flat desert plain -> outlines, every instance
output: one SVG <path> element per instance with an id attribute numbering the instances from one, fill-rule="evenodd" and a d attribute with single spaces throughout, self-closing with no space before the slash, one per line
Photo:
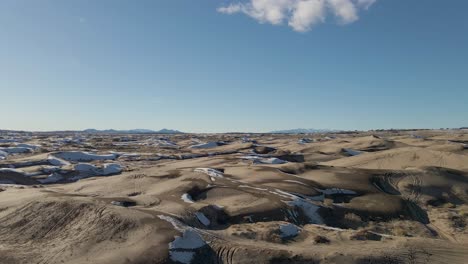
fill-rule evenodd
<path id="1" fill-rule="evenodd" d="M 0 263 L 143 263 L 437 263 L 468 263 L 468 234 L 466 229 L 468 214 L 468 130 L 418 130 L 413 131 L 386 131 L 310 134 L 306 135 L 262 134 L 134 134 L 46 133 L 2 132 L 0 136 Z"/>

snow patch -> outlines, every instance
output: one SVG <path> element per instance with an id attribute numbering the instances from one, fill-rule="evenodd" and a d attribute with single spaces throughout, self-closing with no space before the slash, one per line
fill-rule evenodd
<path id="1" fill-rule="evenodd" d="M 309 186 L 309 185 L 299 181 L 293 180 L 284 180 L 284 182 L 288 182 L 300 184 L 305 186 Z"/>
<path id="2" fill-rule="evenodd" d="M 79 172 L 80 174 L 75 176 L 70 179 L 73 180 L 78 180 L 89 177 L 94 176 L 107 176 L 115 174 L 122 172 L 122 168 L 120 164 L 114 163 L 107 163 L 102 166 L 102 168 L 96 166 L 92 164 L 86 163 L 79 163 L 74 166 L 74 170 Z"/>
<path id="3" fill-rule="evenodd" d="M 316 189 L 326 195 L 342 194 L 345 195 L 353 195 L 358 194 L 355 191 L 343 189 L 337 188 L 332 188 L 323 190 L 319 189 Z"/>
<path id="4" fill-rule="evenodd" d="M 196 149 L 203 149 L 214 148 L 219 146 L 217 142 L 206 142 L 208 143 L 203 143 L 195 145 L 190 146 L 189 148 Z"/>
<path id="5" fill-rule="evenodd" d="M 202 247 L 206 245 L 206 243 L 196 231 L 196 230 L 192 228 L 187 226 L 181 222 L 172 217 L 163 215 L 158 215 L 159 218 L 168 222 L 172 224 L 174 228 L 180 232 L 182 232 L 182 236 L 175 236 L 175 240 L 169 243 L 170 256 L 171 260 L 175 262 L 179 262 L 189 264 L 192 260 L 195 254 L 195 250 Z"/>
<path id="6" fill-rule="evenodd" d="M 169 248 L 172 249 L 196 249 L 202 247 L 207 244 L 204 241 L 201 237 L 195 230 L 188 229 L 184 231 L 183 232 L 182 236 L 176 236 L 174 241 L 173 241 L 169 244 Z"/>
<path id="7" fill-rule="evenodd" d="M 209 226 L 211 222 L 210 221 L 204 214 L 200 212 L 196 212 L 195 215 L 197 218 L 203 225 L 208 226 Z"/>
<path id="8" fill-rule="evenodd" d="M 59 152 L 52 155 L 55 158 L 63 159 L 64 160 L 74 162 L 87 162 L 97 160 L 114 160 L 119 156 L 115 154 L 110 154 L 102 155 L 79 151 L 67 151 L 65 152 Z"/>
<path id="9" fill-rule="evenodd" d="M 240 140 L 244 143 L 249 143 L 254 141 L 252 140 L 251 139 L 247 137 L 244 137 Z"/>
<path id="10" fill-rule="evenodd" d="M 193 171 L 195 172 L 207 174 L 208 176 L 218 178 L 223 178 L 224 176 L 222 172 L 218 170 L 210 168 L 197 168 Z"/>
<path id="11" fill-rule="evenodd" d="M 155 143 L 155 145 L 160 147 L 167 148 L 179 148 L 179 146 L 175 143 L 168 140 L 156 140 Z"/>
<path id="12" fill-rule="evenodd" d="M 109 153 L 117 155 L 120 159 L 120 157 L 129 158 L 133 158 L 140 157 L 141 155 L 137 153 L 130 153 L 122 152 L 110 151 Z"/>
<path id="13" fill-rule="evenodd" d="M 323 223 L 323 221 L 317 211 L 320 207 L 314 204 L 313 204 L 303 198 L 297 197 L 291 201 L 287 202 L 288 205 L 293 206 L 299 207 L 308 218 L 311 223 Z"/>
<path id="14" fill-rule="evenodd" d="M 333 227 L 327 226 L 325 225 L 311 224 L 313 226 L 327 230 L 338 231 L 346 231 L 348 230 L 344 229 Z"/>
<path id="15" fill-rule="evenodd" d="M 300 230 L 296 225 L 289 223 L 285 223 L 287 224 L 280 224 L 280 229 L 281 235 L 280 233 L 281 238 L 286 238 L 293 237 L 298 235 Z"/>
<path id="16" fill-rule="evenodd" d="M 95 165 L 87 163 L 79 163 L 74 166 L 74 170 L 79 171 L 77 172 L 83 173 L 96 174 L 98 169 Z"/>
<path id="17" fill-rule="evenodd" d="M 193 251 L 206 245 L 206 243 L 196 231 L 192 230 L 185 230 L 181 236 L 176 236 L 173 242 L 169 243 L 170 255 L 171 260 L 178 262 L 189 264 L 192 260 L 196 252 Z"/>
<path id="18" fill-rule="evenodd" d="M 241 159 L 254 161 L 252 162 L 255 164 L 283 164 L 288 162 L 277 158 L 271 157 L 273 158 L 266 158 L 258 156 L 250 155 L 248 156 L 242 156 Z"/>
<path id="19" fill-rule="evenodd" d="M 28 144 L 23 143 L 19 143 L 14 145 L 17 147 L 24 148 L 28 148 L 34 150 L 35 150 L 41 147 L 40 145 Z"/>
<path id="20" fill-rule="evenodd" d="M 323 223 L 323 221 L 321 217 L 318 213 L 319 206 L 314 204 L 307 200 L 296 195 L 277 189 L 274 190 L 278 193 L 283 194 L 282 197 L 286 196 L 290 198 L 292 200 L 288 201 L 282 201 L 284 202 L 290 206 L 292 206 L 300 208 L 305 215 L 309 218 L 310 223 L 314 223 L 319 224 Z"/>
<path id="21" fill-rule="evenodd" d="M 102 168 L 100 168 L 92 164 L 86 163 L 79 163 L 74 166 L 75 170 L 80 172 L 85 173 L 102 176 L 105 176 L 113 174 L 119 173 L 123 170 L 122 169 L 121 165 L 116 163 L 108 163 L 104 164 Z"/>
<path id="22" fill-rule="evenodd" d="M 53 173 L 48 176 L 48 177 L 44 179 L 40 179 L 38 180 L 39 182 L 44 184 L 53 183 L 63 180 L 64 178 L 63 176 L 57 173 Z"/>
<path id="23" fill-rule="evenodd" d="M 348 148 L 344 148 L 343 151 L 347 154 L 351 156 L 354 156 L 359 155 L 363 153 L 362 151 L 355 150 Z"/>
<path id="24" fill-rule="evenodd" d="M 184 202 L 189 203 L 194 203 L 193 199 L 190 194 L 186 193 L 185 193 L 183 194 L 182 194 L 181 198 Z"/>
<path id="25" fill-rule="evenodd" d="M 11 174 L 11 172 L 20 174 L 24 175 L 25 173 L 21 170 L 16 169 L 12 168 L 0 168 L 0 172 L 4 172 L 6 173 L 10 172 Z"/>
<path id="26" fill-rule="evenodd" d="M 1 146 L 0 151 L 4 152 L 8 154 L 16 154 L 25 153 L 29 153 L 33 152 L 33 149 L 25 147 L 2 147 Z"/>
<path id="27" fill-rule="evenodd" d="M 119 173 L 123 170 L 121 165 L 116 163 L 107 163 L 103 165 L 102 174 L 103 175 L 105 176 Z"/>
<path id="28" fill-rule="evenodd" d="M 2 139 L 4 138 L 0 139 L 0 143 L 14 143 L 18 141 L 15 139 Z"/>
<path id="29" fill-rule="evenodd" d="M 302 144 L 306 144 L 311 143 L 316 141 L 313 139 L 307 138 L 303 138 L 297 141 L 299 142 L 297 143 Z"/>
<path id="30" fill-rule="evenodd" d="M 70 163 L 62 159 L 57 158 L 52 156 L 49 156 L 47 160 L 51 165 L 56 166 L 63 166 L 70 165 Z"/>
<path id="31" fill-rule="evenodd" d="M 242 188 L 247 188 L 263 191 L 268 191 L 268 189 L 261 188 L 249 186 L 250 185 L 240 185 L 237 187 Z"/>
<path id="32" fill-rule="evenodd" d="M 40 175 L 43 173 L 39 171 L 28 173 L 27 173 L 21 170 L 12 168 L 1 168 L 0 171 L 0 173 L 3 172 L 9 173 L 7 172 L 20 174 L 24 177 L 31 177 L 35 176 Z"/>
<path id="33" fill-rule="evenodd" d="M 5 160 L 9 154 L 7 152 L 0 150 L 0 160 Z"/>
<path id="34" fill-rule="evenodd" d="M 158 217 L 162 220 L 166 221 L 172 224 L 172 225 L 177 231 L 182 232 L 188 229 L 192 229 L 191 228 L 186 226 L 185 224 L 174 218 L 169 216 L 163 215 L 158 215 Z"/>
<path id="35" fill-rule="evenodd" d="M 187 263 L 191 263 L 192 260 L 194 255 L 194 252 L 188 251 L 170 251 L 170 257 L 174 262 Z"/>

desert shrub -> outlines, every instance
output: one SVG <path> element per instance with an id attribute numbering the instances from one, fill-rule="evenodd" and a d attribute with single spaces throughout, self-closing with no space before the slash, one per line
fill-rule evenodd
<path id="1" fill-rule="evenodd" d="M 365 229 L 357 232 L 352 235 L 351 235 L 350 239 L 353 240 L 369 240 L 380 241 L 382 238 L 382 236 Z"/>
<path id="2" fill-rule="evenodd" d="M 316 235 L 313 239 L 315 244 L 329 244 L 330 242 L 330 240 L 329 239 L 325 237 L 320 235 Z"/>
<path id="3" fill-rule="evenodd" d="M 348 228 L 356 229 L 365 225 L 360 216 L 357 215 L 353 213 L 346 213 L 342 221 L 343 225 L 347 227 Z"/>
<path id="4" fill-rule="evenodd" d="M 356 263 L 359 264 L 402 264 L 405 262 L 400 259 L 400 258 L 394 256 L 386 255 L 382 255 L 384 256 L 370 257 L 362 258 L 357 260 Z"/>
<path id="5" fill-rule="evenodd" d="M 391 231 L 392 231 L 392 233 L 396 236 L 408 236 L 408 235 L 407 231 L 402 227 L 400 226 L 396 226 L 394 227 L 393 227 Z"/>
<path id="6" fill-rule="evenodd" d="M 327 198 L 325 198 L 323 202 L 325 206 L 332 206 L 333 204 L 333 199 Z"/>

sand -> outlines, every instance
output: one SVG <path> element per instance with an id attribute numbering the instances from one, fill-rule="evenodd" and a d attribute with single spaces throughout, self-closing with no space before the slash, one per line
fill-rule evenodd
<path id="1" fill-rule="evenodd" d="M 0 165 L 0 263 L 288 263 L 465 263 L 468 258 L 468 164 L 468 131 L 426 131 L 391 131 L 298 135 L 246 134 L 111 135 L 43 133 L 0 135 L 2 150 L 27 147 L 27 151 L 4 151 Z"/>

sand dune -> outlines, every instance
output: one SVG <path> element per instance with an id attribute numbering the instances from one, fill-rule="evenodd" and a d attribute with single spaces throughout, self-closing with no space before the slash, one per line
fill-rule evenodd
<path id="1" fill-rule="evenodd" d="M 382 132 L 377 133 L 292 135 L 243 135 L 237 134 L 203 135 L 180 134 L 161 137 L 154 135 L 100 135 L 98 139 L 89 134 L 77 135 L 73 138 L 59 134 L 44 136 L 40 134 L 3 142 L 4 148 L 26 147 L 32 151 L 7 153 L 0 162 L 0 263 L 293 263 L 464 263 L 468 257 L 468 235 L 466 230 L 468 203 L 468 153 L 462 146 L 466 140 L 466 134 L 449 135 L 439 131 L 403 132 Z"/>
<path id="2" fill-rule="evenodd" d="M 374 153 L 368 153 L 353 157 L 345 158 L 322 163 L 324 165 L 332 166 L 349 167 L 373 169 L 385 169 L 389 170 L 396 169 L 400 169 L 415 168 L 427 166 L 441 167 L 464 170 L 468 170 L 468 157 L 465 155 L 457 154 L 449 152 L 432 150 L 425 148 L 420 148 L 408 147 L 406 148 L 400 148 Z"/>

